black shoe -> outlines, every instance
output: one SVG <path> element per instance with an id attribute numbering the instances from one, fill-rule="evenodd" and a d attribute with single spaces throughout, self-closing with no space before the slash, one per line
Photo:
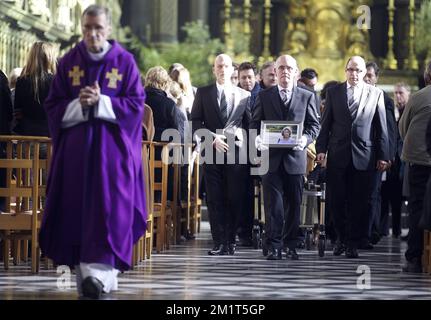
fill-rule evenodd
<path id="1" fill-rule="evenodd" d="M 359 258 L 359 256 L 356 248 L 353 248 L 349 247 L 347 248 L 345 253 L 347 258 Z"/>
<path id="2" fill-rule="evenodd" d="M 339 256 L 345 252 L 345 246 L 341 243 L 337 242 L 334 247 L 333 252 L 334 256 Z"/>
<path id="3" fill-rule="evenodd" d="M 298 241 L 296 248 L 300 249 L 304 249 L 305 247 L 305 242 L 301 240 L 302 241 Z"/>
<path id="4" fill-rule="evenodd" d="M 267 260 L 281 260 L 282 258 L 282 251 L 279 249 L 273 249 L 268 252 Z"/>
<path id="5" fill-rule="evenodd" d="M 191 232 L 190 230 L 187 230 L 187 232 L 185 236 L 185 239 L 188 240 L 194 240 L 195 238 L 195 237 Z"/>
<path id="6" fill-rule="evenodd" d="M 92 299 L 100 299 L 103 292 L 103 283 L 95 277 L 89 276 L 84 279 L 82 283 L 82 293 L 84 297 Z"/>
<path id="7" fill-rule="evenodd" d="M 373 243 L 372 245 L 371 243 L 367 241 L 363 243 L 362 242 L 359 246 L 359 249 L 366 250 L 370 250 L 374 249 Z"/>
<path id="8" fill-rule="evenodd" d="M 222 245 L 216 245 L 213 249 L 208 251 L 208 255 L 223 255 L 227 254 L 227 249 L 225 245 L 221 244 Z"/>
<path id="9" fill-rule="evenodd" d="M 299 256 L 296 250 L 297 249 L 289 249 L 288 254 L 287 252 L 287 256 L 290 256 L 292 260 L 299 260 Z"/>
<path id="10" fill-rule="evenodd" d="M 370 240 L 371 244 L 375 245 L 379 242 L 381 238 L 380 234 L 376 233 L 373 233 L 371 236 Z"/>
<path id="11" fill-rule="evenodd" d="M 236 247 L 235 243 L 229 243 L 228 246 L 228 254 L 230 255 L 234 255 L 236 248 Z"/>
<path id="12" fill-rule="evenodd" d="M 410 273 L 422 273 L 422 267 L 421 260 L 418 258 L 414 258 L 410 261 L 407 261 L 405 265 L 402 269 L 403 272 Z"/>

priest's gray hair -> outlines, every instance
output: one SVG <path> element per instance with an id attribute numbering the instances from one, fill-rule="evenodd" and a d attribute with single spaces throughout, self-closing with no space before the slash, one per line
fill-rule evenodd
<path id="1" fill-rule="evenodd" d="M 112 22 L 112 17 L 110 9 L 104 6 L 94 4 L 89 6 L 83 11 L 82 18 L 87 15 L 92 17 L 97 16 L 104 14 L 105 14 L 108 25 L 111 26 Z"/>

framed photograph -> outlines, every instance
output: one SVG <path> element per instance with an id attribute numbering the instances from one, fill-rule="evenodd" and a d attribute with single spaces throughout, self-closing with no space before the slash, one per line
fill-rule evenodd
<path id="1" fill-rule="evenodd" d="M 271 148 L 292 148 L 299 144 L 302 136 L 303 123 L 299 121 L 261 121 L 261 133 L 262 143 L 267 146 Z"/>

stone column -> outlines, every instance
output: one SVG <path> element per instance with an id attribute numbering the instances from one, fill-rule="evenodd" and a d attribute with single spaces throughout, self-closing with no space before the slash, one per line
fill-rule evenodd
<path id="1" fill-rule="evenodd" d="M 153 10 L 152 33 L 152 37 L 154 42 L 161 43 L 172 42 L 176 42 L 178 38 L 178 0 L 154 0 L 153 3 Z"/>
<path id="2" fill-rule="evenodd" d="M 203 24 L 208 24 L 208 0 L 190 0 L 190 20 L 193 21 L 197 20 L 201 20 L 205 23 Z"/>

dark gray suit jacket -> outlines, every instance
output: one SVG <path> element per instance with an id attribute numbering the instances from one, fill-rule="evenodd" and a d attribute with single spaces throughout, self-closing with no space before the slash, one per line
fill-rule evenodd
<path id="1" fill-rule="evenodd" d="M 317 136 L 319 132 L 319 125 L 317 109 L 315 98 L 313 92 L 294 86 L 291 98 L 290 106 L 285 118 L 283 118 L 283 107 L 279 94 L 278 85 L 259 92 L 255 104 L 250 128 L 260 130 L 261 120 L 288 121 L 299 121 L 303 122 L 303 133 L 307 138 L 307 145 L 311 143 Z M 282 161 L 285 171 L 289 174 L 305 174 L 307 161 L 306 156 L 306 149 L 301 151 L 297 150 L 276 148 L 269 149 L 269 172 L 273 172 L 277 171 Z"/>
<path id="2" fill-rule="evenodd" d="M 352 120 L 348 107 L 347 98 L 347 84 L 345 82 L 328 89 L 325 107 L 323 114 L 320 133 L 316 143 L 316 150 L 318 154 L 328 152 L 327 159 L 328 167 L 346 168 L 352 159 L 354 167 L 358 170 L 374 170 L 376 167 L 377 160 L 390 160 L 386 115 L 384 100 L 383 91 L 373 86 L 364 83 L 363 89 L 356 118 Z"/>

